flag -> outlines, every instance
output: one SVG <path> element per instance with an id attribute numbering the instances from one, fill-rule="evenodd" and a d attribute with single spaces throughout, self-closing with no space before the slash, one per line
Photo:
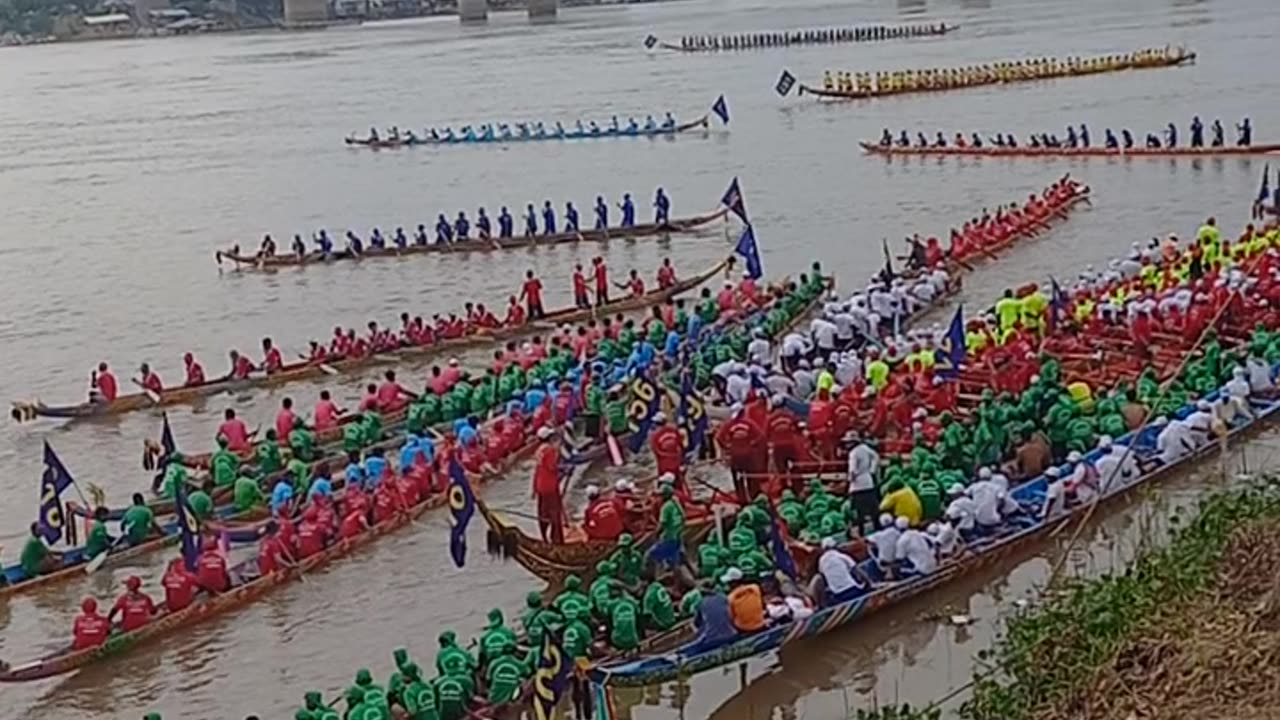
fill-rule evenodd
<path id="1" fill-rule="evenodd" d="M 648 49 L 653 49 L 658 42 L 658 38 L 654 34 L 649 34 L 646 38 L 644 42 L 644 46 Z"/>
<path id="2" fill-rule="evenodd" d="M 729 112 L 725 96 L 721 94 L 712 106 L 712 110 L 721 120 L 726 126 L 729 122 Z"/>
<path id="3" fill-rule="evenodd" d="M 166 412 L 162 416 L 163 423 L 162 430 L 161 443 L 164 454 L 164 461 L 162 465 L 167 463 L 167 459 L 176 451 L 176 444 Z"/>
<path id="4" fill-rule="evenodd" d="M 1069 302 L 1069 298 L 1054 278 L 1050 277 L 1051 287 L 1050 314 L 1049 322 L 1051 331 L 1056 329 L 1059 325 L 1063 316 L 1068 309 Z"/>
<path id="5" fill-rule="evenodd" d="M 733 212 L 745 223 L 749 224 L 743 196 L 740 189 L 738 178 L 734 177 L 729 187 L 726 191 L 721 200 L 721 204 L 727 207 Z"/>
<path id="6" fill-rule="evenodd" d="M 939 376 L 945 379 L 951 379 L 956 377 L 966 356 L 965 331 L 963 317 L 963 306 L 959 306 L 954 314 L 949 327 L 942 341 L 942 347 L 935 351 Z"/>
<path id="7" fill-rule="evenodd" d="M 550 720 L 558 703 L 568 684 L 573 667 L 572 660 L 565 652 L 557 640 L 549 632 L 545 634 L 533 680 L 533 705 L 536 720 Z"/>
<path id="8" fill-rule="evenodd" d="M 1258 198 L 1258 202 L 1264 202 L 1270 197 L 1269 178 L 1269 163 L 1264 168 L 1264 172 Z"/>
<path id="9" fill-rule="evenodd" d="M 450 484 L 448 494 L 449 507 L 452 516 L 450 542 L 450 552 L 455 565 L 460 568 L 465 566 L 466 546 L 466 529 L 475 512 L 475 497 L 465 473 L 457 457 L 455 455 L 450 462 L 449 468 Z"/>
<path id="10" fill-rule="evenodd" d="M 747 224 L 735 248 L 735 252 L 744 258 L 747 272 L 752 279 L 759 279 L 763 274 L 762 265 L 752 224 Z"/>
<path id="11" fill-rule="evenodd" d="M 63 507 L 60 497 L 62 492 L 75 481 L 47 441 L 43 445 L 44 470 L 42 474 L 40 489 L 40 502 L 37 521 L 39 531 L 46 541 L 51 544 L 62 540 L 66 525 Z"/>
<path id="12" fill-rule="evenodd" d="M 776 92 L 781 96 L 785 97 L 796 83 L 796 78 L 788 71 L 784 69 L 775 86 Z"/>
<path id="13" fill-rule="evenodd" d="M 682 374 L 680 403 L 677 414 L 678 421 L 684 441 L 684 450 L 687 462 L 695 454 L 704 442 L 709 422 L 705 409 L 705 405 L 695 386 L 694 373 L 690 368 L 685 367 Z"/>
<path id="14" fill-rule="evenodd" d="M 884 267 L 882 272 L 883 280 L 886 284 L 891 283 L 895 276 L 892 260 L 892 256 L 888 247 L 887 238 L 882 238 L 882 250 L 884 262 Z"/>
<path id="15" fill-rule="evenodd" d="M 787 546 L 781 530 L 781 521 L 771 503 L 767 506 L 770 517 L 770 542 L 775 566 L 792 580 L 796 580 L 798 574 L 794 559 Z"/>
<path id="16" fill-rule="evenodd" d="M 630 434 L 628 441 L 628 450 L 634 454 L 640 452 L 651 428 L 654 417 L 660 409 L 661 395 L 656 384 L 642 372 L 636 376 L 631 385 L 632 398 L 628 409 Z"/>
<path id="17" fill-rule="evenodd" d="M 199 536 L 199 525 L 197 517 L 188 504 L 186 482 L 177 482 L 175 486 L 175 512 L 178 522 L 181 545 L 181 552 L 186 568 L 190 571 L 195 571 L 200 553 Z"/>

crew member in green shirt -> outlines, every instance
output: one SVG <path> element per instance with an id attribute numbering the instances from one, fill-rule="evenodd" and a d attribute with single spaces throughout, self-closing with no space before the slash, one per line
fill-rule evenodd
<path id="1" fill-rule="evenodd" d="M 23 548 L 20 559 L 20 564 L 23 571 L 30 579 L 57 569 L 62 565 L 62 557 L 60 553 L 53 552 L 47 547 L 41 535 L 39 522 L 32 522 L 30 526 L 30 535 Z"/>
<path id="2" fill-rule="evenodd" d="M 130 545 L 137 545 L 147 540 L 154 530 L 156 534 L 163 534 L 163 530 L 156 524 L 154 513 L 146 504 L 144 497 L 140 492 L 132 495 L 132 506 L 125 511 L 121 520 L 122 529 Z"/>
<path id="3" fill-rule="evenodd" d="M 107 522 L 109 518 L 109 512 L 106 507 L 100 506 L 94 509 L 94 522 L 88 535 L 84 549 L 84 558 L 90 559 L 109 549 L 114 541 L 107 530 Z"/>

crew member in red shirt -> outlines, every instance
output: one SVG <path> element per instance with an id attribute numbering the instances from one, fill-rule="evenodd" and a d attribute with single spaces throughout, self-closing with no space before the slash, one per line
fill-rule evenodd
<path id="1" fill-rule="evenodd" d="M 738 407 L 738 414 L 733 418 L 721 424 L 715 435 L 716 442 L 728 458 L 740 499 L 744 505 L 759 493 L 759 475 L 765 472 L 767 454 L 763 429 L 747 420 Z"/>
<path id="2" fill-rule="evenodd" d="M 599 487 L 592 485 L 587 488 L 588 505 L 584 512 L 584 529 L 588 537 L 593 540 L 608 541 L 615 541 L 624 531 L 622 513 L 616 498 L 612 497 L 607 498 L 601 497 Z"/>
<path id="3" fill-rule="evenodd" d="M 331 429 L 337 426 L 342 412 L 331 399 L 331 393 L 327 390 L 322 390 L 319 399 L 314 408 L 314 421 L 315 431 L 319 432 Z"/>
<path id="4" fill-rule="evenodd" d="M 290 565 L 293 554 L 288 546 L 288 542 L 282 535 L 278 524 L 273 521 L 266 525 L 266 534 L 259 544 L 257 560 L 260 574 L 266 576 Z"/>
<path id="5" fill-rule="evenodd" d="M 538 430 L 539 446 L 536 451 L 532 495 L 536 499 L 539 528 L 543 540 L 559 544 L 564 543 L 563 522 L 563 504 L 561 495 L 559 471 L 560 452 L 554 440 L 554 431 L 548 427 L 543 427 Z"/>
<path id="6" fill-rule="evenodd" d="M 384 381 L 376 391 L 377 405 L 381 412 L 388 413 L 393 412 L 407 405 L 408 401 L 417 398 L 416 394 L 408 390 L 398 383 L 395 371 L 387 370 L 384 374 Z"/>
<path id="7" fill-rule="evenodd" d="M 264 354 L 263 367 L 268 374 L 280 371 L 284 365 L 282 356 L 279 349 L 274 346 L 271 338 L 265 338 L 261 341 Z"/>
<path id="8" fill-rule="evenodd" d="M 642 297 L 645 291 L 643 281 L 636 270 L 632 269 L 629 273 L 627 282 L 623 284 L 618 285 L 619 289 L 629 292 L 631 297 Z"/>
<path id="9" fill-rule="evenodd" d="M 303 520 L 297 530 L 298 559 L 300 560 L 322 552 L 326 546 L 329 530 L 320 523 L 318 510 L 314 504 L 309 504 L 303 512 Z"/>
<path id="10" fill-rule="evenodd" d="M 107 362 L 100 362 L 96 373 L 92 374 L 90 394 L 92 399 L 97 402 L 104 402 L 109 403 L 115 400 L 118 394 L 118 384 L 115 377 L 108 368 Z"/>
<path id="11" fill-rule="evenodd" d="M 193 602 L 196 592 L 200 589 L 197 578 L 186 568 L 184 557 L 177 557 L 170 562 L 161 581 L 165 592 L 165 604 L 170 612 L 179 611 L 189 606 Z"/>
<path id="12" fill-rule="evenodd" d="M 677 488 L 682 488 L 684 484 L 684 442 L 680 431 L 674 423 L 669 423 L 664 413 L 658 411 L 653 418 L 653 424 L 658 427 L 651 433 L 650 440 L 651 448 L 655 458 L 657 473 L 661 475 L 671 473 L 676 479 Z"/>
<path id="13" fill-rule="evenodd" d="M 593 261 L 593 268 L 595 284 L 596 298 L 596 305 L 601 306 L 608 303 L 608 289 L 607 268 L 602 258 L 597 256 Z"/>
<path id="14" fill-rule="evenodd" d="M 510 295 L 507 313 L 504 324 L 509 327 L 517 327 L 525 324 L 526 314 L 515 295 Z"/>
<path id="15" fill-rule="evenodd" d="M 247 379 L 256 368 L 250 360 L 233 349 L 229 353 L 231 369 L 227 377 L 229 379 Z"/>
<path id="16" fill-rule="evenodd" d="M 293 410 L 293 400 L 289 397 L 285 397 L 282 401 L 281 408 L 278 412 L 275 421 L 275 425 L 277 437 L 282 441 L 287 443 L 290 432 L 293 430 L 295 421 L 297 417 Z"/>
<path id="17" fill-rule="evenodd" d="M 588 294 L 586 278 L 581 263 L 576 263 L 572 279 L 575 307 L 582 309 L 586 309 L 591 307 L 590 299 Z"/>
<path id="18" fill-rule="evenodd" d="M 226 558 L 219 549 L 217 541 L 212 537 L 206 537 L 203 543 L 202 550 L 197 563 L 196 574 L 196 580 L 201 587 L 213 593 L 223 593 L 230 587 L 230 580 L 227 569 Z"/>
<path id="19" fill-rule="evenodd" d="M 345 514 L 341 523 L 339 533 L 339 537 L 344 540 L 356 537 L 362 533 L 370 526 L 367 517 L 364 512 L 363 508 L 351 507 Z"/>
<path id="20" fill-rule="evenodd" d="M 657 272 L 656 282 L 659 289 L 666 289 L 676 284 L 676 276 L 674 268 L 671 264 L 670 258 L 664 258 Z"/>
<path id="21" fill-rule="evenodd" d="M 113 622 L 117 614 L 121 614 L 121 627 L 126 633 L 146 625 L 157 612 L 156 608 L 151 598 L 140 590 L 141 580 L 136 576 L 130 576 L 126 581 L 126 592 L 118 598 L 108 616 L 108 621 Z"/>
<path id="22" fill-rule="evenodd" d="M 542 283 L 534 274 L 533 270 L 527 270 L 521 293 L 521 297 L 526 303 L 529 320 L 538 320 L 545 317 L 542 302 Z"/>
<path id="23" fill-rule="evenodd" d="M 186 371 L 186 376 L 185 385 L 188 386 L 200 385 L 206 382 L 205 374 L 202 366 L 195 358 L 193 354 L 188 352 L 184 356 L 184 364 Z"/>
<path id="24" fill-rule="evenodd" d="M 224 414 L 224 422 L 219 426 L 218 433 L 227 439 L 229 450 L 236 453 L 245 453 L 252 449 L 251 444 L 251 434 L 244 422 L 237 417 L 234 409 L 228 408 Z"/>
<path id="25" fill-rule="evenodd" d="M 140 379 L 133 381 L 145 390 L 157 393 L 163 390 L 163 384 L 161 379 L 158 374 L 151 369 L 148 363 L 142 363 L 139 369 Z"/>
<path id="26" fill-rule="evenodd" d="M 377 524 L 393 517 L 400 504 L 390 482 L 382 481 L 376 486 L 373 493 L 373 522 Z"/>
<path id="27" fill-rule="evenodd" d="M 80 650 L 100 646 L 105 642 L 110 633 L 111 625 L 110 621 L 99 613 L 96 599 L 89 597 L 82 601 L 82 613 L 75 618 L 73 629 L 73 650 Z"/>
<path id="28" fill-rule="evenodd" d="M 377 385 L 371 383 L 366 386 L 366 392 L 358 406 L 358 411 L 362 413 L 369 411 L 379 411 L 378 389 Z"/>

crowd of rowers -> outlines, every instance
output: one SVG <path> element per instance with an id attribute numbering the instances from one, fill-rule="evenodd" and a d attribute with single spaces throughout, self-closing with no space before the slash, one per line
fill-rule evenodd
<path id="1" fill-rule="evenodd" d="M 526 274 L 519 293 L 509 296 L 505 315 L 500 318 L 483 303 L 466 302 L 461 313 L 436 313 L 429 322 L 422 317 L 401 313 L 399 330 L 369 320 L 364 334 L 353 328 L 336 327 L 327 344 L 313 339 L 303 360 L 313 364 L 360 358 L 410 347 L 427 347 L 437 343 L 501 329 L 519 328 L 546 317 L 543 301 L 544 286 L 541 279 L 530 269 Z M 610 283 L 607 264 L 602 256 L 591 259 L 589 275 L 580 262 L 576 264 L 571 280 L 575 306 L 580 309 L 599 308 L 619 299 L 611 290 L 621 290 L 626 298 L 641 298 L 650 290 L 636 269 L 630 270 L 624 283 Z M 225 375 L 210 379 L 194 353 L 184 353 L 185 378 L 182 387 L 195 387 L 211 381 L 244 380 L 259 372 L 269 375 L 286 369 L 289 365 L 280 349 L 270 337 L 262 340 L 262 359 L 257 363 L 235 348 L 229 351 L 229 369 Z M 119 396 L 118 380 L 105 361 L 90 374 L 90 402 L 110 403 Z M 584 337 L 616 336 L 626 324 L 625 317 L 619 315 L 588 321 L 576 336 L 565 339 L 568 344 L 576 346 L 585 342 Z M 138 377 L 129 380 L 144 391 L 158 393 L 168 389 L 159 374 L 147 363 L 141 363 Z M 664 258 L 656 273 L 654 287 L 659 290 L 671 288 L 678 283 L 676 271 L 669 258 Z M 668 298 L 661 308 L 664 317 L 671 319 L 684 310 L 684 301 Z M 731 301 L 735 287 L 731 284 L 713 299 L 722 305 Z M 754 282 L 747 276 L 744 281 L 747 292 L 757 293 Z M 527 347 L 542 347 L 542 338 L 534 337 Z M 516 358 L 515 343 L 508 343 L 505 352 Z"/>
<path id="2" fill-rule="evenodd" d="M 484 207 L 479 208 L 474 223 L 475 235 L 471 233 L 473 221 L 461 210 L 452 221 L 442 213 L 438 216 L 434 229 L 434 241 L 424 224 L 419 224 L 411 239 L 400 226 L 388 239 L 377 227 L 372 229 L 368 238 L 362 238 L 351 230 L 346 231 L 346 252 L 356 255 L 363 254 L 367 249 L 384 250 L 388 248 L 405 249 L 411 246 L 445 245 L 480 240 L 515 237 L 515 219 L 503 205 L 497 217 L 497 235 L 493 233 L 493 224 Z M 547 200 L 540 211 L 531 203 L 525 208 L 523 238 L 582 232 L 578 210 L 572 202 L 566 202 L 562 224 L 557 222 L 557 213 L 551 202 Z M 593 230 L 626 229 L 636 226 L 636 207 L 630 193 L 624 193 L 622 201 L 618 206 L 621 212 L 621 225 L 611 226 L 609 216 L 610 208 L 603 196 L 596 197 Z M 664 225 L 670 222 L 671 200 L 660 186 L 656 191 L 653 203 L 655 225 Z M 335 253 L 334 240 L 322 229 L 311 238 L 318 252 L 326 257 Z M 274 257 L 279 249 L 271 235 L 265 235 L 255 257 L 259 258 Z M 300 234 L 294 234 L 290 252 L 299 258 L 307 255 L 306 244 Z"/>
<path id="3" fill-rule="evenodd" d="M 1183 50 L 1167 48 L 1147 49 L 1128 54 L 1086 58 L 1073 57 L 1065 59 L 1049 58 L 997 62 L 974 66 L 893 71 L 866 72 L 824 71 L 823 90 L 864 95 L 964 87 L 1117 70 L 1166 63 L 1182 56 Z"/>
<path id="4" fill-rule="evenodd" d="M 901 26 L 878 26 L 844 27 L 749 34 L 685 36 L 681 38 L 681 49 L 691 51 L 728 50 L 815 44 L 870 41 L 930 36 L 944 34 L 948 29 L 944 23 L 936 25 L 928 24 Z"/>
<path id="5" fill-rule="evenodd" d="M 938 131 L 932 143 L 922 132 L 917 132 L 914 144 L 905 129 L 895 139 L 889 129 L 885 128 L 880 139 L 880 147 L 934 147 L 979 148 L 986 147 L 1019 148 L 1019 141 L 1014 134 L 999 134 L 985 142 L 980 134 L 973 132 L 967 140 L 963 133 L 956 132 L 950 144 L 942 132 Z M 1081 124 L 1078 131 L 1074 126 L 1068 126 L 1064 138 L 1060 139 L 1056 134 L 1046 133 L 1028 135 L 1025 148 L 1091 148 L 1091 137 L 1087 125 Z M 1170 122 L 1165 131 L 1163 145 L 1159 135 L 1148 132 L 1145 148 L 1154 149 L 1178 147 L 1177 127 Z M 1112 129 L 1106 128 L 1104 146 L 1108 149 L 1132 149 L 1134 145 L 1133 134 L 1126 128 L 1121 130 L 1121 137 L 1117 138 Z M 1204 126 L 1197 115 L 1190 125 L 1190 148 L 1205 148 Z M 1250 121 L 1246 116 L 1237 126 L 1237 147 L 1249 147 L 1252 143 L 1252 129 Z M 1225 148 L 1224 130 L 1220 120 L 1216 119 L 1212 122 L 1208 148 Z"/>
<path id="6" fill-rule="evenodd" d="M 403 142 L 409 144 L 421 142 L 444 143 L 505 141 L 543 139 L 564 139 L 570 137 L 595 137 L 667 133 L 674 131 L 678 123 L 669 110 L 661 122 L 648 114 L 642 124 L 633 117 L 629 117 L 626 123 L 621 123 L 615 114 L 603 128 L 593 120 L 584 125 L 579 118 L 572 130 L 567 130 L 558 120 L 549 131 L 543 122 L 487 123 L 476 126 L 464 125 L 455 133 L 452 127 L 425 129 L 422 137 L 415 135 L 412 130 L 407 130 L 402 134 L 397 126 L 392 127 L 381 137 L 376 128 L 371 127 L 366 140 L 370 144 Z"/>
<path id="7" fill-rule="evenodd" d="M 656 527 L 660 540 L 647 557 L 634 548 L 631 535 L 655 529 L 649 516 L 629 512 L 630 498 L 592 488 L 583 523 L 589 536 L 619 541 L 616 553 L 598 566 L 589 596 L 597 643 L 585 651 L 593 657 L 639 647 L 624 612 L 622 634 L 612 633 L 617 588 L 630 586 L 644 636 L 668 630 L 679 618 L 696 617 L 701 639 L 686 654 L 865 593 L 885 581 L 934 572 L 942 562 L 982 542 L 1053 516 L 1138 479 L 1143 471 L 1187 457 L 1241 418 L 1253 417 L 1249 399 L 1276 395 L 1272 366 L 1280 356 L 1280 303 L 1280 233 L 1256 234 L 1250 229 L 1233 247 L 1208 222 L 1192 247 L 1152 261 L 1162 268 L 1151 285 L 1143 275 L 1084 275 L 1072 290 L 1062 323 L 1054 328 L 1048 300 L 1006 297 L 991 316 L 968 325 L 969 365 L 958 384 L 989 388 L 961 408 L 956 390 L 941 391 L 933 363 L 940 333 L 916 333 L 920 348 L 888 366 L 883 354 L 869 350 L 863 374 L 849 373 L 843 385 L 835 373 L 792 396 L 810 399 L 806 428 L 774 387 L 755 388 L 716 433 L 717 445 L 740 480 L 737 500 L 743 505 L 727 536 L 685 549 L 689 517 L 707 523 L 708 506 L 684 499 L 684 467 L 667 469 Z M 788 536 L 818 550 L 813 584 L 805 589 L 778 573 L 770 498 Z M 1228 306 L 1221 328 L 1239 345 L 1227 351 L 1212 333 L 1166 391 L 1159 373 L 1170 371 L 1215 315 Z M 1075 352 L 1112 347 L 1111 364 L 1130 356 L 1125 374 L 1081 376 Z M 1159 414 L 1153 452 L 1136 454 L 1112 440 L 1140 426 L 1149 409 Z M 814 457 L 844 463 L 847 483 L 802 482 L 805 463 Z M 1012 496 L 1010 483 L 1045 476 L 1045 492 Z M 530 596 L 531 613 L 558 610 L 560 601 Z M 1121 312 L 1098 310 L 1119 296 Z M 1142 366 L 1144 352 L 1143 347 L 1162 369 Z M 1186 312 L 1176 309 L 1186 290 L 1192 292 Z M 1174 418 L 1173 411 L 1191 403 L 1191 413 Z M 866 552 L 874 561 L 860 564 L 851 557 Z M 1220 390 L 1215 401 L 1197 400 Z"/>

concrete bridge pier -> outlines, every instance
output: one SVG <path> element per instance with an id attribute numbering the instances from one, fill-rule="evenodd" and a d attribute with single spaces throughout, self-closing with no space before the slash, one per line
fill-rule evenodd
<path id="1" fill-rule="evenodd" d="M 558 10 L 558 0 L 528 0 L 528 14 L 530 19 L 539 20 L 552 20 L 556 17 Z"/>
<path id="2" fill-rule="evenodd" d="M 328 21 L 328 3 L 324 0 L 284 0 L 283 5 L 285 27 L 303 27 L 319 25 L 325 25 Z"/>
<path id="3" fill-rule="evenodd" d="M 487 0 L 458 0 L 458 10 L 461 23 L 480 23 L 487 22 Z"/>

